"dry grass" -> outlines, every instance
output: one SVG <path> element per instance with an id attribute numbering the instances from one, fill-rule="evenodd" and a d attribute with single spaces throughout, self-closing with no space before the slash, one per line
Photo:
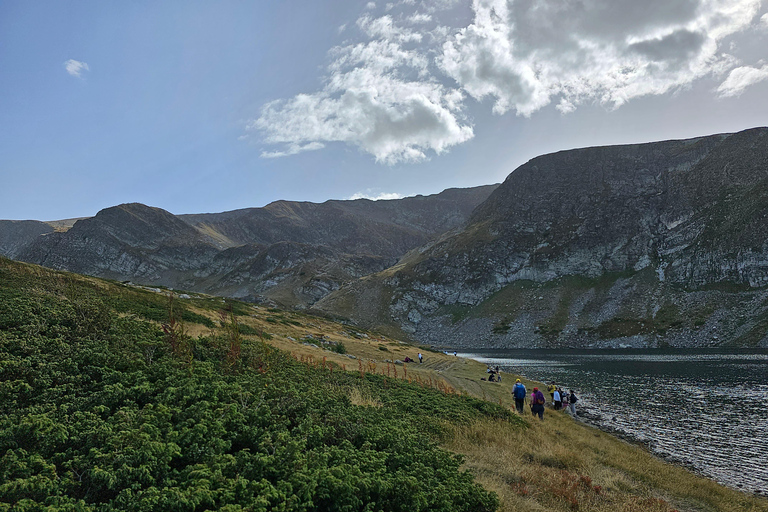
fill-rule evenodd
<path id="1" fill-rule="evenodd" d="M 447 426 L 453 433 L 443 447 L 465 456 L 465 466 L 483 486 L 498 493 L 501 501 L 501 511 L 586 511 L 654 512 L 685 511 L 768 512 L 768 501 L 727 488 L 653 456 L 641 447 L 630 444 L 572 419 L 565 413 L 547 409 L 543 423 L 525 413 L 527 428 L 522 429 L 501 421 L 483 420 L 469 427 Z M 514 410 L 511 392 L 516 375 L 503 374 L 501 383 L 482 381 L 486 374 L 484 365 L 478 362 L 430 351 L 370 332 L 367 338 L 354 335 L 349 327 L 322 319 L 292 312 L 280 312 L 283 318 L 300 324 L 276 323 L 266 320 L 276 312 L 253 305 L 251 316 L 238 318 L 238 322 L 271 334 L 270 344 L 293 355 L 297 360 L 354 372 L 365 371 L 394 375 L 393 366 L 384 361 L 416 357 L 419 351 L 424 354 L 424 364 L 412 363 L 397 367 L 397 378 L 470 394 Z M 308 335 L 343 344 L 353 359 L 321 348 L 304 345 L 304 338 Z M 364 407 L 380 407 L 381 403 L 362 391 L 350 390 L 351 403 Z M 191 335 L 209 334 L 210 330 L 200 326 L 190 326 Z M 541 384 L 523 380 L 528 389 Z M 210 312 L 194 311 L 211 317 Z"/>
<path id="2" fill-rule="evenodd" d="M 349 397 L 352 404 L 357 406 L 368 407 L 380 408 L 382 404 L 378 399 L 374 398 L 368 393 L 365 392 L 358 388 L 352 387 L 349 391 Z"/>
<path id="3" fill-rule="evenodd" d="M 466 456 L 465 465 L 483 486 L 496 492 L 502 501 L 501 511 L 533 511 L 537 510 L 560 511 L 582 510 L 597 511 L 725 511 L 768 511 L 768 501 L 731 490 L 679 467 L 659 460 L 640 447 L 632 445 L 573 420 L 564 413 L 546 410 L 544 423 L 525 414 L 528 428 L 520 429 L 504 422 L 488 420 L 479 422 L 469 427 L 453 428 L 453 438 L 444 447 Z"/>

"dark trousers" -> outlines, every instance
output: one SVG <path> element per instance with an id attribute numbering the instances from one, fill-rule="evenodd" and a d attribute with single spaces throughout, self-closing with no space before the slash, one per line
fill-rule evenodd
<path id="1" fill-rule="evenodd" d="M 538 415 L 541 420 L 543 420 L 544 406 L 543 404 L 533 404 L 531 407 L 532 414 L 535 416 Z"/>
<path id="2" fill-rule="evenodd" d="M 515 402 L 516 410 L 522 415 L 523 411 L 525 399 L 515 398 Z"/>

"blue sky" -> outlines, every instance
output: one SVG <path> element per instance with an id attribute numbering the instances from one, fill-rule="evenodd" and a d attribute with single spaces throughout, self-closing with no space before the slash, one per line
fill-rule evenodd
<path id="1" fill-rule="evenodd" d="M 0 218 L 50 220 L 93 215 L 100 209 L 126 202 L 140 202 L 176 213 L 215 212 L 262 205 L 280 199 L 318 202 L 356 197 L 398 197 L 499 182 L 519 165 L 539 154 L 577 147 L 683 138 L 768 125 L 768 7 L 759 0 L 521 0 L 325 1 L 181 2 L 25 1 L 5 0 L 0 9 Z"/>

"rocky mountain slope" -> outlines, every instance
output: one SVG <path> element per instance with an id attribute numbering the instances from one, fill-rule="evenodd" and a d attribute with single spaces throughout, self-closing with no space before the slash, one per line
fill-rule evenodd
<path id="1" fill-rule="evenodd" d="M 6 220 L 0 220 L 0 254 L 10 258 L 15 258 L 21 250 L 42 235 L 48 234 L 53 232 L 54 228 L 50 225 L 44 222 L 31 220 L 18 221 Z"/>
<path id="2" fill-rule="evenodd" d="M 81 219 L 69 227 L 34 221 L 1 221 L 0 226 L 0 254 L 32 263 L 96 276 L 257 300 L 268 299 L 287 306 L 303 307 L 311 304 L 343 284 L 392 265 L 406 252 L 429 241 L 432 237 L 463 224 L 474 208 L 486 199 L 497 185 L 466 189 L 451 189 L 435 195 L 413 197 L 390 201 L 328 201 L 321 204 L 281 201 L 266 206 L 221 213 L 176 216 L 164 210 L 135 203 L 106 208 L 91 218 Z"/>
<path id="3" fill-rule="evenodd" d="M 476 347 L 637 346 L 768 345 L 768 128 L 687 140 L 573 150 L 537 157 L 515 170 L 472 215 L 464 231 L 448 235 L 408 255 L 397 266 L 351 284 L 315 304 L 318 312 L 348 317 L 361 324 L 404 331 L 420 341 L 446 346 Z"/>

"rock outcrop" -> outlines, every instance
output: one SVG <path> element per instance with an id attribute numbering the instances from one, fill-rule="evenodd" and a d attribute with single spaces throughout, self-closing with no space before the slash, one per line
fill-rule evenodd
<path id="1" fill-rule="evenodd" d="M 444 237 L 408 255 L 397 266 L 336 291 L 315 305 L 317 311 L 349 317 L 364 325 L 403 330 L 423 342 L 439 345 L 472 347 L 721 345 L 768 345 L 768 308 L 765 304 L 768 271 L 768 129 L 760 128 L 729 135 L 718 135 L 688 140 L 573 150 L 537 157 L 515 170 L 471 216 L 464 230 Z"/>
<path id="2" fill-rule="evenodd" d="M 413 197 L 389 201 L 328 201 L 321 204 L 279 201 L 263 207 L 220 213 L 176 216 L 164 210 L 135 203 L 106 208 L 93 217 L 59 225 L 34 221 L 1 221 L 0 226 L 0 254 L 53 268 L 125 281 L 198 291 L 259 301 L 267 300 L 291 307 L 305 308 L 344 284 L 393 265 L 406 252 L 427 242 L 436 235 L 463 225 L 475 207 L 484 201 L 497 185 L 466 189 L 451 189 L 435 195 Z"/>
<path id="3" fill-rule="evenodd" d="M 10 258 L 14 258 L 27 246 L 41 236 L 54 232 L 54 228 L 45 222 L 30 220 L 20 221 L 0 220 L 0 254 Z"/>

